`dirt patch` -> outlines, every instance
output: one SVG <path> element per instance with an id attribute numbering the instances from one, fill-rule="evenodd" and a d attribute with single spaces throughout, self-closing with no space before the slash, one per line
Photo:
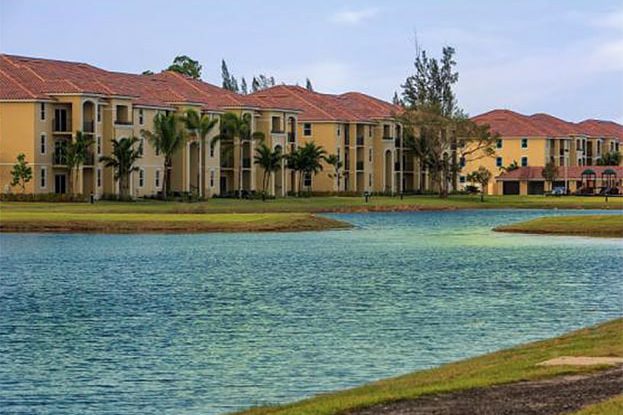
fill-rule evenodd
<path id="1" fill-rule="evenodd" d="M 604 365 L 612 365 L 623 364 L 623 358 L 613 357 L 599 357 L 577 356 L 564 356 L 552 359 L 539 363 L 538 366 L 555 366 L 566 365 L 581 366 Z"/>
<path id="2" fill-rule="evenodd" d="M 600 402 L 623 393 L 623 366 L 583 375 L 563 376 L 545 380 L 520 382 L 483 388 L 479 388 L 450 393 L 425 396 L 416 399 L 378 405 L 364 409 L 346 412 L 349 415 L 499 415 L 550 415 L 571 413 L 589 405 Z"/>

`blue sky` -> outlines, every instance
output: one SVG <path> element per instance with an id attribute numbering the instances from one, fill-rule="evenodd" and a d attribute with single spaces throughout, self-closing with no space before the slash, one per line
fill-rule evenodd
<path id="1" fill-rule="evenodd" d="M 574 121 L 590 118 L 613 119 L 623 123 L 623 1 L 322 1 L 229 0 L 225 1 L 72 1 L 0 0 L 0 50 L 5 53 L 87 62 L 109 70 L 140 72 L 146 69 L 157 71 L 167 66 L 177 54 L 187 54 L 203 63 L 203 79 L 220 85 L 220 59 L 225 58 L 233 74 L 249 78 L 258 73 L 267 73 L 286 83 L 303 83 L 309 76 L 317 90 L 328 92 L 362 91 L 388 100 L 412 70 L 415 32 L 422 47 L 435 56 L 446 43 L 456 48 L 460 79 L 456 90 L 460 104 L 471 116 L 495 108 L 507 108 L 526 113 L 545 112 Z"/>

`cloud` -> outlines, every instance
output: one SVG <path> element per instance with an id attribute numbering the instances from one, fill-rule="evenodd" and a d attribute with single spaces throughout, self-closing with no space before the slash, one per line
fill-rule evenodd
<path id="1" fill-rule="evenodd" d="M 377 8 L 365 8 L 367 9 L 355 10 L 346 10 L 337 12 L 330 17 L 330 20 L 335 23 L 342 24 L 356 25 L 377 15 L 379 11 Z"/>
<path id="2" fill-rule="evenodd" d="M 590 20 L 590 22 L 593 26 L 605 28 L 615 29 L 621 31 L 623 30 L 623 9 L 618 9 L 620 10 L 615 10 L 608 13 L 602 14 Z"/>

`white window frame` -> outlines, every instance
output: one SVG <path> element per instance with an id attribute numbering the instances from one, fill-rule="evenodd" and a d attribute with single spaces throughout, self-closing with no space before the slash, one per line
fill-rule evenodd
<path id="1" fill-rule="evenodd" d="M 44 103 L 40 103 L 40 119 L 41 121 L 45 121 L 47 117 L 47 111 L 46 104 Z"/>
<path id="2" fill-rule="evenodd" d="M 142 136 L 139 140 L 139 154 L 141 157 L 144 156 L 145 150 L 145 146 L 144 148 L 145 142 L 145 141 L 143 137 Z"/>
<path id="3" fill-rule="evenodd" d="M 154 184 L 156 189 L 160 189 L 161 185 L 161 171 L 160 169 L 156 169 L 155 172 L 154 180 Z"/>
<path id="4" fill-rule="evenodd" d="M 214 188 L 215 186 L 215 169 L 211 169 L 210 172 L 210 188 Z"/>
<path id="5" fill-rule="evenodd" d="M 313 175 L 310 173 L 304 173 L 303 184 L 304 187 L 307 188 L 311 188 L 313 184 Z"/>
<path id="6" fill-rule="evenodd" d="M 528 165 L 528 161 L 529 161 L 527 156 L 522 156 L 520 162 L 521 167 L 527 167 Z M 525 164 L 524 162 L 525 159 Z"/>
<path id="7" fill-rule="evenodd" d="M 45 133 L 41 133 L 40 136 L 40 140 L 39 144 L 40 154 L 42 155 L 46 155 L 47 153 L 47 134 Z"/>
<path id="8" fill-rule="evenodd" d="M 521 140 L 520 145 L 522 149 L 527 149 L 528 147 L 528 139 L 526 138 L 521 138 Z M 525 147 L 524 145 L 525 142 Z"/>
<path id="9" fill-rule="evenodd" d="M 496 158 L 496 167 L 500 168 L 503 167 L 503 157 L 499 156 L 497 157 Z"/>
<path id="10" fill-rule="evenodd" d="M 369 157 L 368 159 L 371 164 L 373 161 L 373 152 L 372 148 L 369 148 Z"/>
<path id="11" fill-rule="evenodd" d="M 39 187 L 42 189 L 46 189 L 47 187 L 47 168 L 46 166 L 42 166 L 40 169 Z"/>
<path id="12" fill-rule="evenodd" d="M 215 156 L 215 145 L 214 145 L 210 143 L 209 146 L 209 156 L 210 158 L 214 158 Z"/>
<path id="13" fill-rule="evenodd" d="M 369 125 L 369 137 L 373 137 L 373 126 L 371 125 Z"/>
<path id="14" fill-rule="evenodd" d="M 99 105 L 99 103 L 96 107 L 96 115 L 97 123 L 101 123 L 102 121 L 102 105 Z"/>
<path id="15" fill-rule="evenodd" d="M 96 186 L 97 188 L 101 188 L 102 186 L 102 170 L 101 168 L 97 168 L 96 171 Z"/>
<path id="16" fill-rule="evenodd" d="M 102 137 L 98 135 L 96 139 L 96 154 L 99 156 L 103 155 L 102 154 Z"/>
<path id="17" fill-rule="evenodd" d="M 139 171 L 138 187 L 143 189 L 145 182 L 145 170 L 142 168 L 140 168 Z"/>
<path id="18" fill-rule="evenodd" d="M 503 139 L 499 138 L 501 139 L 497 139 L 496 144 L 496 148 L 498 149 L 502 149 L 503 147 Z"/>
<path id="19" fill-rule="evenodd" d="M 139 125 L 144 125 L 144 112 L 142 108 L 139 108 L 138 111 L 138 117 Z"/>
<path id="20" fill-rule="evenodd" d="M 308 137 L 312 136 L 313 134 L 313 132 L 312 123 L 303 123 L 303 136 Z"/>

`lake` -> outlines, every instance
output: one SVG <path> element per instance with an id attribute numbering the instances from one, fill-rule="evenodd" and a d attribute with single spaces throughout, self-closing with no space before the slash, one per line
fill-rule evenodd
<path id="1" fill-rule="evenodd" d="M 353 230 L 303 233 L 146 235 L 0 234 L 0 413 L 73 414 L 222 414 L 256 405 L 286 402 L 420 369 L 551 336 L 623 315 L 623 253 L 621 240 L 493 233 L 491 227 L 543 215 L 592 214 L 596 212 L 490 210 L 472 211 L 330 215 L 357 225 Z"/>

